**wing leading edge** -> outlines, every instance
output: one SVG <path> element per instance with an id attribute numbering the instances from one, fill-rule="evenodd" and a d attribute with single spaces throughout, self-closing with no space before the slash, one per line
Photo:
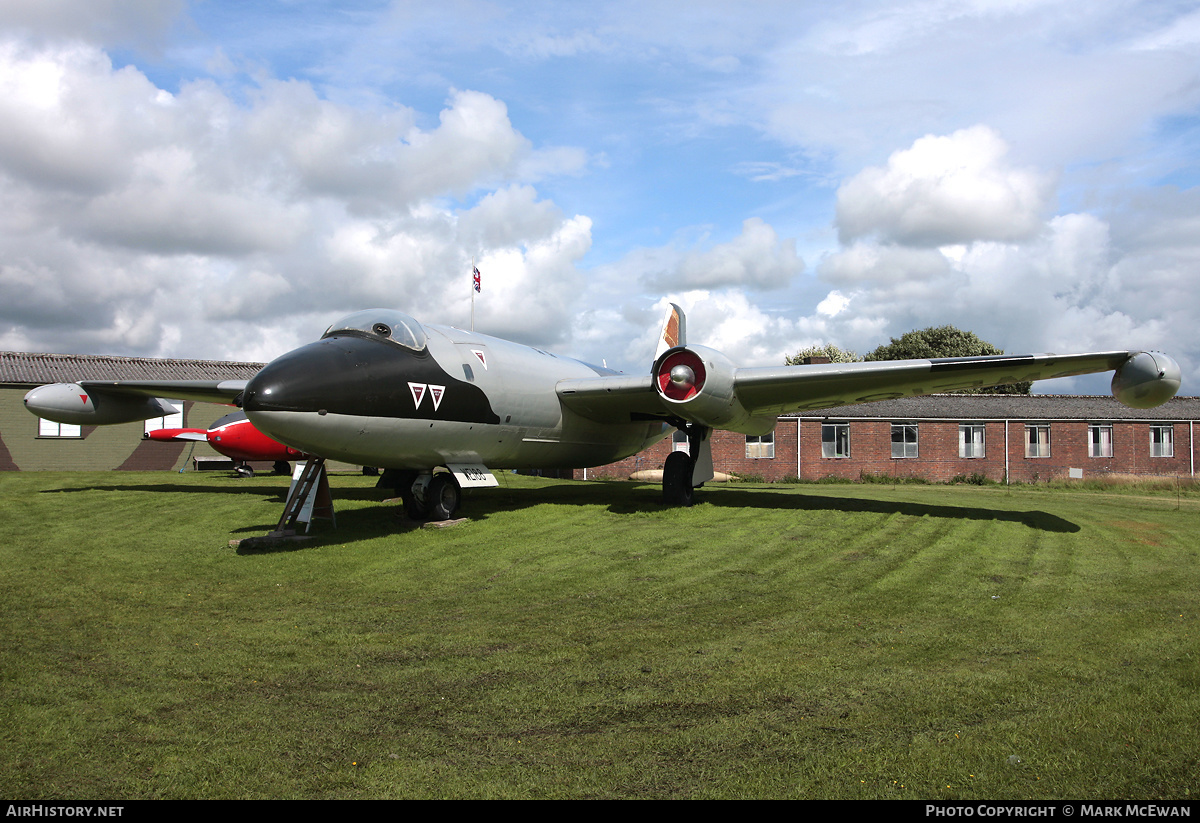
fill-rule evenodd
<path id="1" fill-rule="evenodd" d="M 1134 356 L 1133 352 L 1105 352 L 1061 356 L 1048 354 L 866 362 L 768 368 L 739 369 L 736 375 L 737 394 L 740 400 L 756 413 L 772 414 L 870 402 L 908 396 L 923 395 L 1115 370 Z"/>
<path id="2" fill-rule="evenodd" d="M 112 381 L 81 381 L 79 385 L 95 393 L 114 394 L 149 397 L 168 397 L 177 399 L 226 404 L 232 404 L 243 390 L 249 381 L 245 380 L 134 380 Z"/>

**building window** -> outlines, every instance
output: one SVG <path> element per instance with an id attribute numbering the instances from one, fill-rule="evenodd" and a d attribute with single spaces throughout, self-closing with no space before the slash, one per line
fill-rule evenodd
<path id="1" fill-rule="evenodd" d="M 39 424 L 38 437 L 43 438 L 82 438 L 81 426 L 76 424 L 63 424 L 39 418 Z"/>
<path id="2" fill-rule="evenodd" d="M 849 423 L 822 423 L 822 458 L 846 458 L 850 457 L 849 436 Z"/>
<path id="3" fill-rule="evenodd" d="M 746 458 L 755 459 L 774 459 L 774 433 L 771 432 L 767 434 L 758 436 L 752 435 L 746 435 L 746 449 L 745 454 Z"/>
<path id="4" fill-rule="evenodd" d="M 983 458 L 985 454 L 985 426 L 981 424 L 959 424 L 959 458 Z"/>
<path id="5" fill-rule="evenodd" d="M 175 400 L 167 400 L 167 402 L 177 407 L 181 410 L 173 414 L 160 417 L 151 418 L 144 421 L 144 433 L 148 434 L 152 431 L 165 428 L 181 428 L 184 426 L 183 401 Z"/>
<path id="6" fill-rule="evenodd" d="M 1173 425 L 1152 425 L 1150 429 L 1150 453 L 1152 457 L 1173 457 Z"/>
<path id="7" fill-rule="evenodd" d="M 1113 456 L 1112 437 L 1112 426 L 1108 424 L 1089 424 L 1089 434 L 1088 457 L 1110 458 Z"/>
<path id="8" fill-rule="evenodd" d="M 690 445 L 688 435 L 682 430 L 676 430 L 672 436 L 672 451 L 681 451 L 690 454 Z"/>
<path id="9" fill-rule="evenodd" d="M 891 428 L 891 453 L 893 458 L 916 458 L 918 454 L 918 428 L 916 423 L 892 423 Z"/>
<path id="10" fill-rule="evenodd" d="M 1050 456 L 1050 424 L 1026 424 L 1025 429 L 1026 434 L 1025 457 L 1030 458 L 1046 458 Z"/>

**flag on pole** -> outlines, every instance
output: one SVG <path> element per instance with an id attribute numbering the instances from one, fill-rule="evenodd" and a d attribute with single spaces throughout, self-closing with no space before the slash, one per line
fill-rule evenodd
<path id="1" fill-rule="evenodd" d="M 475 292 L 481 292 L 481 274 L 477 267 L 473 267 L 473 286 Z"/>

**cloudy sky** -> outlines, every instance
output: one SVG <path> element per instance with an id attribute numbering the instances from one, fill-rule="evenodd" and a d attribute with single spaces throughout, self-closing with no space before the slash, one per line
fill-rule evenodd
<path id="1" fill-rule="evenodd" d="M 475 329 L 629 370 L 646 369 L 662 307 L 671 299 L 686 308 L 691 341 L 716 346 L 744 365 L 771 365 L 803 346 L 826 342 L 864 352 L 910 329 L 951 323 L 1012 352 L 1162 348 L 1182 362 L 1185 394 L 1200 388 L 1200 8 L 1193 2 L 1038 0 L 782 2 L 423 2 L 267 0 L 0 0 L 0 349 L 266 360 L 313 338 L 341 314 L 372 306 L 397 307 L 426 322 L 469 326 L 471 260 L 484 272 Z M 1049 386 L 1056 391 L 1106 391 L 1094 378 Z"/>

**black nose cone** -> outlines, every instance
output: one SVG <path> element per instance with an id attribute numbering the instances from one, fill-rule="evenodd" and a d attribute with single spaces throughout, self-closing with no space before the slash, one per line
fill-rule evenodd
<path id="1" fill-rule="evenodd" d="M 451 377 L 426 350 L 416 351 L 384 341 L 348 335 L 325 338 L 285 354 L 264 367 L 247 385 L 242 404 L 245 412 L 312 412 L 373 417 L 407 418 L 487 423 L 500 422 L 484 393 L 476 386 Z M 424 398 L 436 389 L 440 402 Z"/>
<path id="2" fill-rule="evenodd" d="M 301 402 L 299 398 L 313 395 L 314 386 L 310 380 L 306 380 L 304 363 L 315 359 L 308 351 L 311 345 L 288 353 L 266 365 L 247 385 L 242 398 L 242 407 L 245 412 L 268 411 L 300 411 L 317 410 Z"/>
<path id="3" fill-rule="evenodd" d="M 243 398 L 243 409 L 248 412 L 267 411 L 361 413 L 362 404 L 375 399 L 381 370 L 402 371 L 409 356 L 393 347 L 371 340 L 335 337 L 321 340 L 290 352 L 269 363 L 248 383 Z"/>

